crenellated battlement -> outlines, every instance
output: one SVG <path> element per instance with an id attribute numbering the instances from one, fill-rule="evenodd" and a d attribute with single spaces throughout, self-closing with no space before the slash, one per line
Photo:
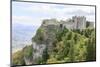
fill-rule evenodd
<path id="1" fill-rule="evenodd" d="M 53 25 L 60 26 L 64 27 L 68 29 L 85 29 L 86 27 L 86 21 L 87 23 L 86 18 L 85 16 L 73 16 L 72 18 L 65 20 L 67 21 L 60 20 L 62 21 L 58 21 L 55 19 L 48 19 L 44 20 L 42 25 L 44 26 Z"/>

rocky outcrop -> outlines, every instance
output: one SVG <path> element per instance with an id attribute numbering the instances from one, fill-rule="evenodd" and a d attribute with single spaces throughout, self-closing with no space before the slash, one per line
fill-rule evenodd
<path id="1" fill-rule="evenodd" d="M 54 46 L 53 43 L 54 43 L 56 39 L 56 35 L 58 31 L 62 31 L 64 27 L 63 27 L 66 22 L 60 22 L 55 19 L 45 19 L 47 20 L 43 20 L 43 22 L 40 27 L 37 31 L 36 35 L 32 38 L 32 42 L 33 48 L 35 51 L 33 51 L 33 59 L 35 64 L 37 62 L 35 62 L 38 58 L 42 58 L 43 52 L 47 47 L 47 52 L 49 55 L 52 51 Z M 74 28 L 71 26 L 72 28 L 70 28 L 70 26 L 69 27 L 70 29 Z M 71 22 L 70 24 L 71 25 Z"/>
<path id="2" fill-rule="evenodd" d="M 34 41 L 32 45 L 33 45 L 34 52 L 33 50 L 33 64 L 37 64 L 37 60 L 40 58 L 42 58 L 43 52 L 45 50 L 46 46 L 45 44 L 36 44 Z"/>
<path id="3" fill-rule="evenodd" d="M 58 26 L 59 22 L 54 19 L 49 19 L 51 20 L 44 20 L 42 24 L 39 29 L 38 29 L 36 34 L 32 39 L 32 43 L 34 51 L 33 52 L 33 59 L 35 64 L 36 62 L 35 61 L 39 59 L 37 58 L 41 58 L 44 56 L 42 56 L 44 51 L 45 51 L 46 48 L 47 50 L 47 51 L 50 55 L 51 50 L 52 52 L 53 46 L 54 45 L 52 45 L 55 40 L 57 31 L 59 30 L 59 24 Z M 52 24 L 52 22 L 53 22 L 53 23 Z"/>
<path id="4" fill-rule="evenodd" d="M 54 44 L 52 43 L 56 42 L 57 33 L 60 31 L 60 32 L 65 28 L 63 27 L 67 28 L 68 26 L 68 25 L 65 24 L 69 24 L 64 21 L 62 22 L 61 20 L 60 22 L 55 19 L 45 19 L 47 20 L 43 20 L 43 22 L 37 31 L 35 36 L 33 37 L 32 38 L 32 43 L 31 47 L 27 48 L 29 47 L 23 49 L 25 53 L 24 52 L 24 57 L 25 63 L 26 65 L 35 64 L 40 64 L 42 62 L 43 65 L 44 61 L 47 61 L 47 57 L 48 59 L 47 55 L 49 54 L 50 55 L 53 50 L 54 46 Z M 74 27 L 72 26 L 72 28 L 70 28 L 71 27 L 70 25 L 69 28 L 68 29 L 72 29 Z M 88 26 L 90 25 L 89 23 Z"/>

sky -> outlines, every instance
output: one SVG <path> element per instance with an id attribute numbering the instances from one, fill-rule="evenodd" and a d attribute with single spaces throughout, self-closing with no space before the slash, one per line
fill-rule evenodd
<path id="1" fill-rule="evenodd" d="M 91 6 L 86 6 L 70 5 L 54 4 L 38 3 L 21 2 L 14 2 L 16 1 L 12 2 L 12 20 L 13 24 L 17 24 L 30 25 L 40 26 L 42 22 L 43 19 L 47 19 L 56 18 L 58 20 L 67 20 L 68 18 L 72 18 L 72 16 L 85 16 L 88 21 L 96 22 L 95 21 L 95 7 Z"/>

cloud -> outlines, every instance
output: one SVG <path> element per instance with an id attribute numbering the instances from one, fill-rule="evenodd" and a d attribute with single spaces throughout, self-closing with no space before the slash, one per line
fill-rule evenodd
<path id="1" fill-rule="evenodd" d="M 65 5 L 51 4 L 34 3 L 20 2 L 13 2 L 13 12 L 12 10 L 13 14 L 13 19 L 14 23 L 22 23 L 27 25 L 31 25 L 31 24 L 39 26 L 41 23 L 43 19 L 54 18 L 60 19 L 60 20 L 62 19 L 66 20 L 64 19 L 70 18 L 74 15 L 79 15 L 86 16 L 88 20 L 93 20 L 94 22 L 94 19 L 93 19 L 95 15 L 95 9 L 94 7 L 86 6 L 81 6 L 69 5 Z"/>
<path id="2" fill-rule="evenodd" d="M 40 14 L 37 15 L 42 14 L 44 14 L 44 17 L 46 14 L 46 16 L 50 15 L 48 16 L 53 16 L 51 15 L 56 16 L 65 16 L 66 14 L 66 16 L 70 14 L 71 16 L 71 14 L 76 15 L 84 15 L 82 16 L 90 15 L 94 15 L 95 13 L 95 8 L 94 7 L 86 6 L 81 6 L 67 5 L 63 5 L 49 4 L 50 5 L 46 4 L 41 4 L 39 3 L 32 6 L 33 7 L 26 8 L 24 9 L 30 12 L 34 12 L 35 14 L 35 12 Z"/>
<path id="3" fill-rule="evenodd" d="M 94 15 L 96 13 L 92 12 L 87 12 L 83 10 L 79 10 L 81 9 L 78 10 L 74 11 L 76 10 L 69 12 L 66 13 L 68 14 L 81 16 Z"/>
<path id="4" fill-rule="evenodd" d="M 41 25 L 41 21 L 39 19 L 33 18 L 29 16 L 12 16 L 12 20 L 13 24 L 17 24 L 15 23 L 26 25 L 31 25 L 40 26 Z"/>

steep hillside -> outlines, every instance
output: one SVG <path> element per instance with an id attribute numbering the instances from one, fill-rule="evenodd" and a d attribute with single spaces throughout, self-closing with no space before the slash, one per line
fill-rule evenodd
<path id="1" fill-rule="evenodd" d="M 23 66 L 23 64 L 27 65 L 32 64 L 40 64 L 57 63 L 73 62 L 86 61 L 95 61 L 96 59 L 96 46 L 95 41 L 96 43 L 95 38 L 95 29 L 89 28 L 84 29 L 80 30 L 79 29 L 75 30 L 76 29 L 72 30 L 68 29 L 64 27 L 63 28 L 61 24 L 60 26 L 60 21 L 59 23 L 56 19 L 52 19 L 50 20 L 44 20 L 42 24 L 37 31 L 35 36 L 33 37 L 32 38 L 32 42 L 31 46 L 26 46 L 21 52 L 15 53 L 13 57 L 14 65 L 22 64 Z M 21 56 L 18 56 L 17 54 L 21 53 L 22 52 Z M 23 59 L 20 59 L 21 57 Z M 16 54 L 17 56 L 15 56 Z M 17 59 L 18 57 L 19 59 Z"/>

